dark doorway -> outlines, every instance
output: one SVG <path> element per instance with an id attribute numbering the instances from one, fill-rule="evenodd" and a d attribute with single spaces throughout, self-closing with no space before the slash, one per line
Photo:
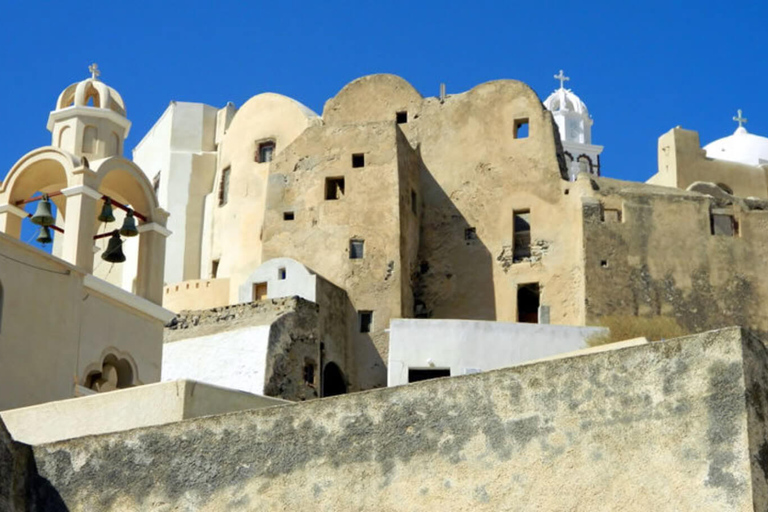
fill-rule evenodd
<path id="1" fill-rule="evenodd" d="M 442 377 L 450 377 L 450 368 L 427 368 L 423 369 L 415 368 L 409 368 L 408 373 L 408 382 L 410 383 Z"/>
<path id="2" fill-rule="evenodd" d="M 347 393 L 347 386 L 341 369 L 334 362 L 329 362 L 325 367 L 323 373 L 322 392 L 322 396 L 326 397 L 339 395 Z"/>
<path id="3" fill-rule="evenodd" d="M 539 323 L 538 313 L 540 302 L 540 288 L 538 283 L 519 285 L 517 296 L 518 322 L 525 323 Z"/>

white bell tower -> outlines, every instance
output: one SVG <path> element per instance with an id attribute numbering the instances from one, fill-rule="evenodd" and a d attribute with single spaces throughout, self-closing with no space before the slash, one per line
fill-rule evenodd
<path id="1" fill-rule="evenodd" d="M 603 147 L 591 144 L 591 129 L 593 121 L 585 104 L 571 90 L 564 87 L 564 82 L 570 80 L 561 70 L 553 77 L 560 82 L 560 87 L 556 90 L 544 101 L 544 105 L 553 115 L 554 119 L 558 126 L 562 144 L 565 154 L 570 179 L 575 180 L 576 175 L 583 171 L 598 176 L 600 175 L 600 157 Z"/>

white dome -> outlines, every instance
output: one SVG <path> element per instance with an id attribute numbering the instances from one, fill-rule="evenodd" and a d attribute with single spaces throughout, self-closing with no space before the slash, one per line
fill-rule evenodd
<path id="1" fill-rule="evenodd" d="M 587 116 L 589 115 L 587 107 L 581 99 L 569 89 L 561 88 L 556 90 L 543 102 L 546 109 L 552 112 L 562 111 L 568 111 L 573 112 Z"/>
<path id="2" fill-rule="evenodd" d="M 732 135 L 716 140 L 705 146 L 706 156 L 715 159 L 730 161 L 756 166 L 757 165 L 768 164 L 768 138 L 748 133 L 744 127 L 739 127 Z"/>

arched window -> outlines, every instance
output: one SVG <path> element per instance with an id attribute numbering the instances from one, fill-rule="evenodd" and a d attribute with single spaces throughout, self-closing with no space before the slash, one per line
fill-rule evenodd
<path id="1" fill-rule="evenodd" d="M 132 366 L 126 359 L 118 359 L 114 354 L 108 354 L 104 359 L 102 364 L 101 371 L 94 371 L 89 373 L 85 381 L 85 387 L 86 387 L 98 392 L 103 392 L 127 388 L 134 385 L 134 372 Z"/>
<path id="2" fill-rule="evenodd" d="M 322 393 L 324 397 L 339 395 L 348 393 L 345 379 L 341 370 L 333 361 L 326 364 L 323 372 Z"/>
<path id="3" fill-rule="evenodd" d="M 582 155 L 578 157 L 579 169 L 580 172 L 592 173 L 592 162 L 590 158 L 586 155 Z"/>
<path id="4" fill-rule="evenodd" d="M 97 134 L 96 128 L 92 126 L 86 126 L 83 135 L 83 153 L 93 153 L 95 150 Z"/>

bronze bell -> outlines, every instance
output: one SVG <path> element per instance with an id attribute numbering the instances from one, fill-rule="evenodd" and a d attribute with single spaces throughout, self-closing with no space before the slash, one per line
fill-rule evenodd
<path id="1" fill-rule="evenodd" d="M 137 229 L 133 211 L 129 210 L 126 215 L 123 224 L 122 228 L 120 230 L 120 234 L 126 237 L 133 237 L 138 235 L 139 233 Z"/>
<path id="2" fill-rule="evenodd" d="M 34 224 L 42 226 L 50 226 L 54 224 L 55 220 L 52 214 L 50 201 L 48 195 L 44 194 L 42 200 L 39 201 L 37 207 L 35 214 L 31 218 L 31 220 Z"/>
<path id="3" fill-rule="evenodd" d="M 105 198 L 102 210 L 98 218 L 99 221 L 104 222 L 114 222 L 115 220 L 113 213 L 111 201 L 109 198 Z"/>
<path id="4" fill-rule="evenodd" d="M 122 241 L 117 230 L 115 230 L 109 240 L 107 249 L 102 253 L 101 258 L 106 261 L 112 263 L 121 263 L 127 260 L 123 252 L 122 247 Z"/>
<path id="5" fill-rule="evenodd" d="M 41 226 L 39 230 L 38 237 L 37 235 L 36 241 L 41 244 L 47 244 L 52 242 L 52 238 L 49 226 Z"/>

